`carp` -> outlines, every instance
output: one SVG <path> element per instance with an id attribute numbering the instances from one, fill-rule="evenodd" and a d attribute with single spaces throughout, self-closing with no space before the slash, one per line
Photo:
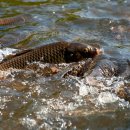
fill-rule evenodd
<path id="1" fill-rule="evenodd" d="M 49 63 L 55 64 L 62 63 L 67 63 L 76 62 L 89 58 L 93 58 L 100 53 L 99 49 L 84 44 L 78 43 L 61 42 L 57 42 L 55 43 L 44 45 L 43 46 L 32 49 L 25 50 L 19 53 L 16 53 L 15 55 L 8 58 L 5 58 L 0 64 L 0 70 L 6 70 L 10 68 L 20 69 L 24 69 L 30 63 L 36 62 Z"/>

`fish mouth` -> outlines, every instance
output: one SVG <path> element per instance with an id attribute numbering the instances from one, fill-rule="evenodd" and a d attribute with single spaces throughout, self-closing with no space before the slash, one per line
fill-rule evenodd
<path id="1" fill-rule="evenodd" d="M 101 48 L 96 48 L 96 51 L 97 55 L 100 55 L 104 53 L 104 49 L 103 48 L 99 49 Z"/>
<path id="2" fill-rule="evenodd" d="M 97 48 L 90 46 L 88 46 L 83 50 L 87 53 L 93 53 L 94 54 L 95 52 L 96 55 L 100 55 L 104 53 L 104 52 L 103 48 Z"/>

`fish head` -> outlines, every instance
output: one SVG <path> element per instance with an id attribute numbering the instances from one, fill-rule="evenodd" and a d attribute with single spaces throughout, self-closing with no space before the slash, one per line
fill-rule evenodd
<path id="1" fill-rule="evenodd" d="M 102 54 L 103 53 L 103 49 L 98 48 L 93 46 L 87 45 L 86 48 L 84 48 L 82 52 L 81 52 L 84 57 L 87 58 L 93 58 L 97 56 Z"/>
<path id="2" fill-rule="evenodd" d="M 97 54 L 98 56 L 100 52 L 99 49 L 94 47 L 85 45 L 86 44 L 76 43 L 72 43 L 68 46 L 70 47 L 67 47 L 65 55 L 66 62 L 77 62 L 86 58 L 94 58 Z"/>

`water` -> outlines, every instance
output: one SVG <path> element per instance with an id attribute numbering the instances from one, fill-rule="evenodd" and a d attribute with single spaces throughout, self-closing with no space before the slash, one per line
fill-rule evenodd
<path id="1" fill-rule="evenodd" d="M 129 77 L 125 78 L 124 77 L 127 73 L 130 74 L 130 68 L 125 66 L 126 65 L 126 61 L 130 56 L 130 1 L 128 0 L 76 0 L 78 1 L 70 0 L 66 1 L 58 0 L 15 0 L 17 1 L 0 0 L 0 17 L 2 18 L 26 14 L 28 16 L 26 20 L 9 25 L 0 25 L 0 41 L 1 45 L 0 54 L 0 61 L 7 55 L 15 53 L 21 49 L 28 49 L 57 41 L 82 42 L 86 44 L 91 44 L 100 46 L 104 51 L 105 63 L 109 63 L 109 65 L 113 66 L 109 59 L 118 59 L 118 61 L 124 65 L 120 69 L 123 73 L 117 77 L 113 76 L 107 77 L 102 76 L 99 69 L 95 70 L 89 75 L 82 78 L 74 76 L 70 76 L 65 78 L 62 77 L 64 70 L 55 75 L 50 76 L 46 76 L 40 72 L 36 73 L 31 70 L 13 70 L 5 72 L 1 72 L 1 76 L 7 77 L 0 80 L 0 130 L 41 130 L 45 129 L 49 130 L 53 129 L 60 130 L 104 130 L 112 129 L 119 130 L 130 130 L 130 109 L 129 98 L 127 102 L 116 93 L 120 87 L 126 88 L 129 95 Z M 71 65 L 61 64 L 60 69 L 65 70 Z M 49 64 L 38 64 L 40 66 L 45 67 Z"/>

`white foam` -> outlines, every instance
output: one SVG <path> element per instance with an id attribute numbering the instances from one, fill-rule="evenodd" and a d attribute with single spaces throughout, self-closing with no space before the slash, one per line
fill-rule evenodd
<path id="1" fill-rule="evenodd" d="M 16 52 L 17 49 L 7 48 L 2 48 L 4 49 L 0 49 L 0 60 L 1 62 L 4 58 L 5 57 L 8 55 L 13 54 L 15 52 Z"/>
<path id="2" fill-rule="evenodd" d="M 20 121 L 22 125 L 25 125 L 29 128 L 27 129 L 31 129 L 35 127 L 36 127 L 37 123 L 35 120 L 28 117 L 23 117 L 25 118 L 20 119 Z"/>
<path id="3" fill-rule="evenodd" d="M 79 95 L 84 96 L 85 96 L 91 93 L 92 94 L 98 93 L 98 88 L 91 86 L 86 85 L 84 84 L 85 85 L 81 84 L 79 88 Z"/>
<path id="4" fill-rule="evenodd" d="M 119 97 L 118 97 L 114 94 L 110 92 L 104 92 L 100 93 L 97 99 L 98 103 L 103 105 L 104 104 L 109 103 L 113 103 L 117 101 L 118 101 Z"/>

